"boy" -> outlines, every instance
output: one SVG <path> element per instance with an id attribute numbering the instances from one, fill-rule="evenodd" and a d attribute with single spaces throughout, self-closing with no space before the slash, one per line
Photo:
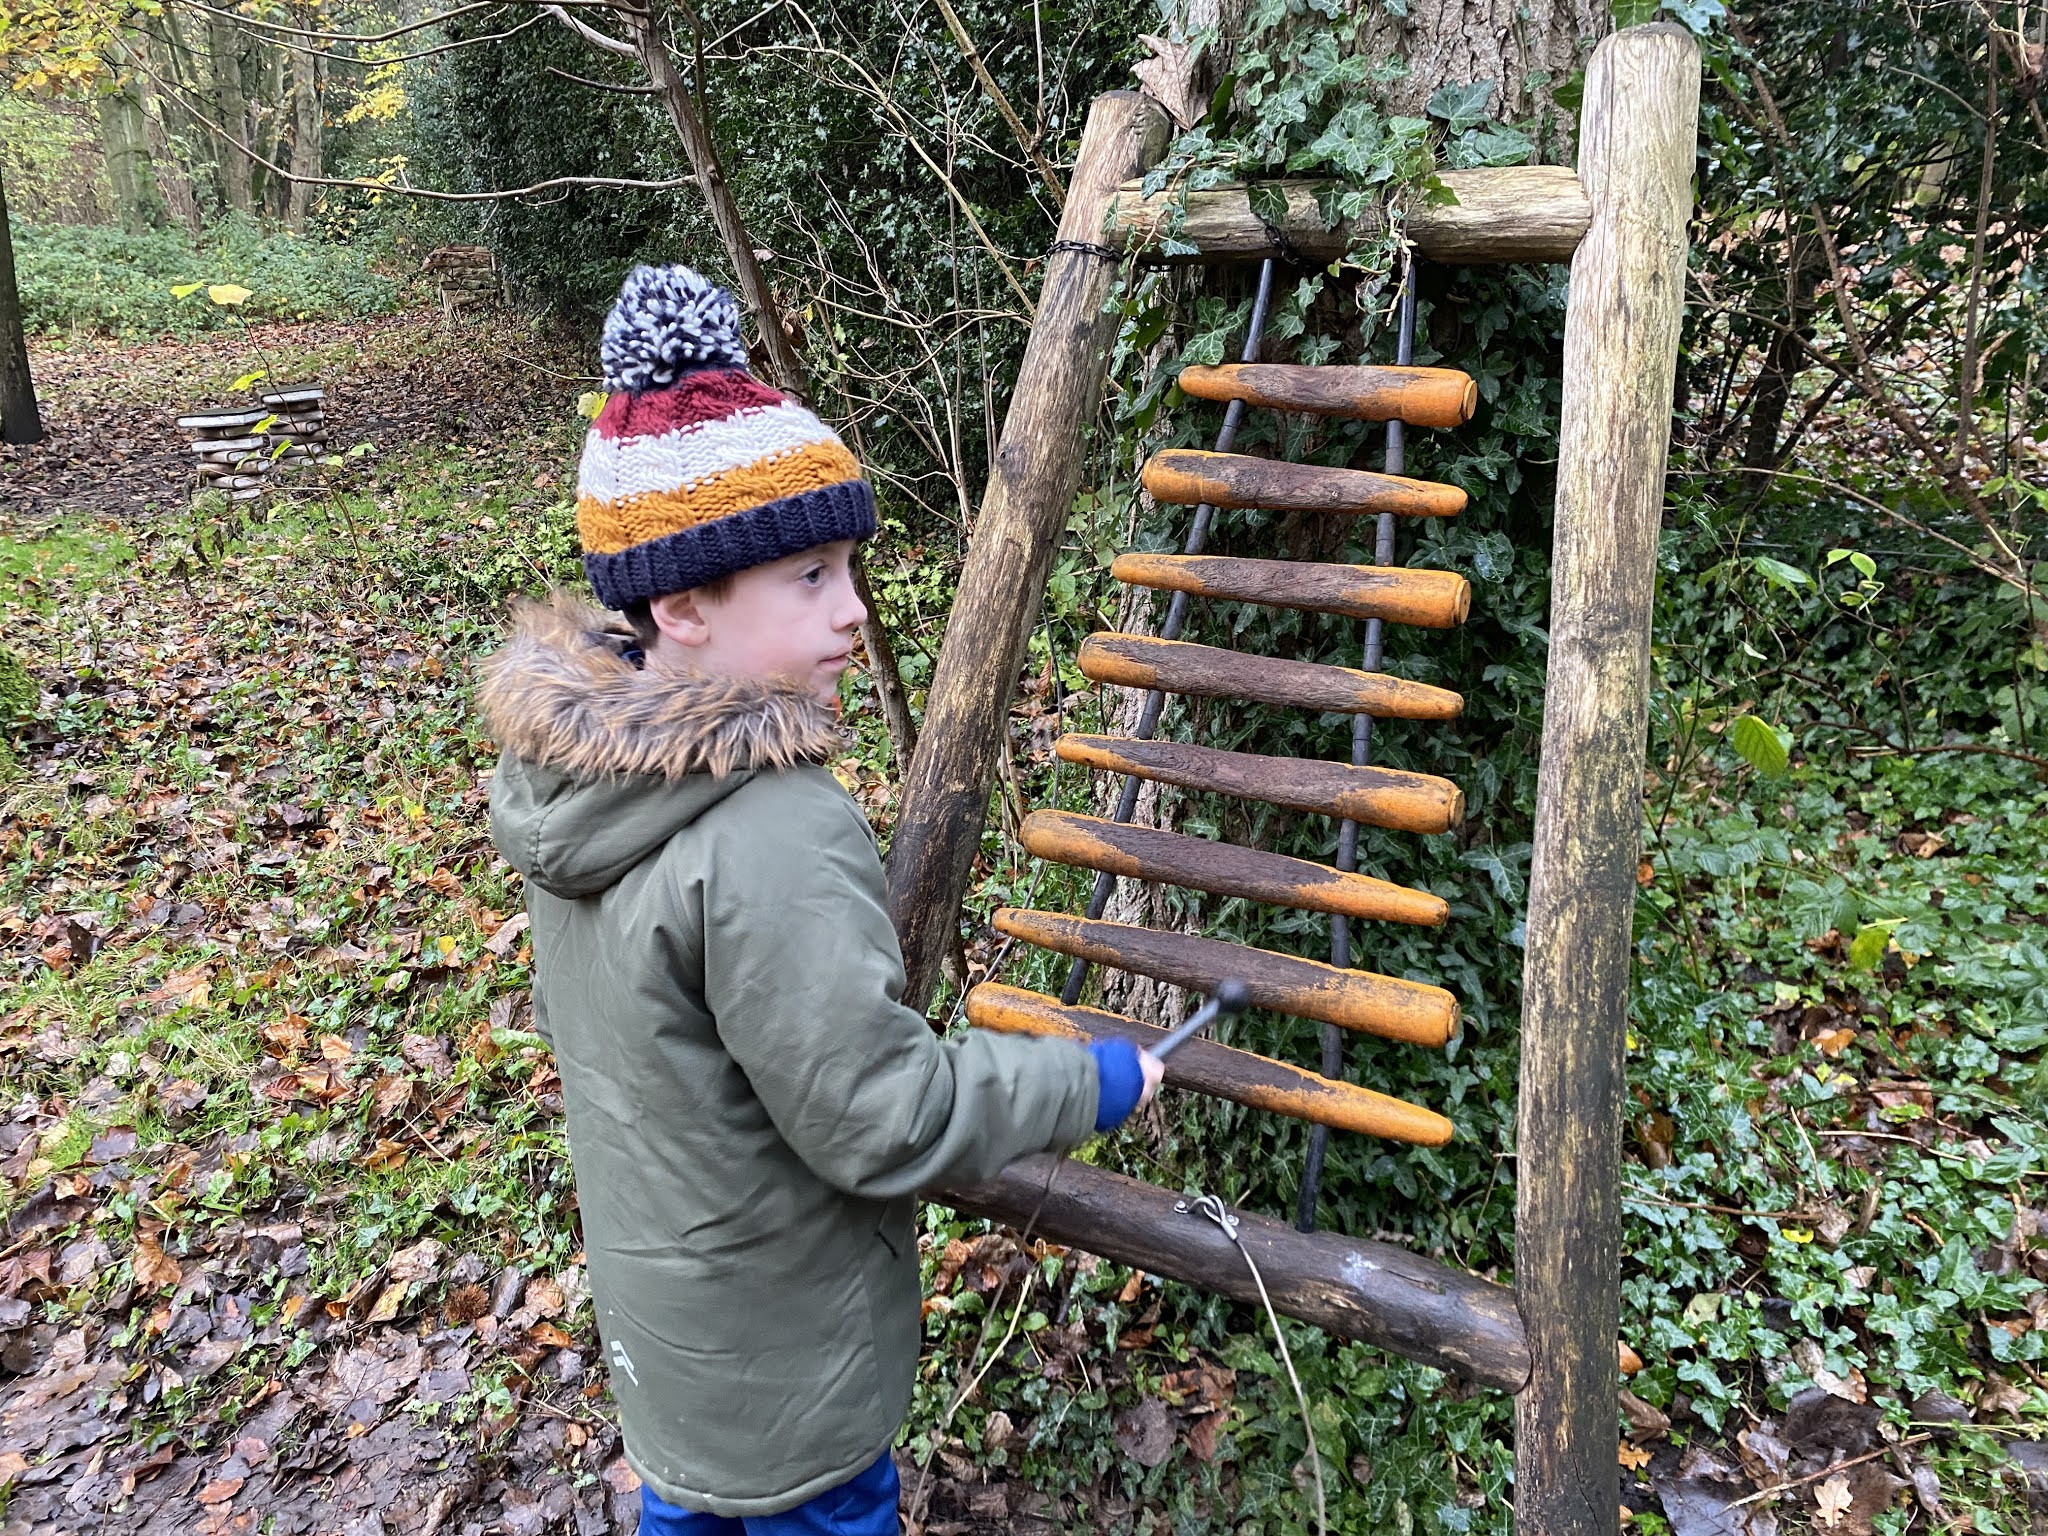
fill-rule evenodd
<path id="1" fill-rule="evenodd" d="M 610 397 L 588 435 L 579 477 L 579 532 L 598 599 L 628 616 L 630 635 L 569 597 L 523 609 L 510 643 L 487 664 L 481 699 L 504 754 L 491 790 L 492 836 L 525 879 L 536 963 L 535 1018 L 558 1056 L 597 1320 L 650 1533 L 895 1532 L 898 1483 L 888 1450 L 908 1405 L 921 1333 L 913 1196 L 933 1182 L 986 1178 L 1020 1155 L 1067 1148 L 1119 1122 L 1152 1095 L 1159 1065 L 1122 1041 L 1091 1047 L 978 1033 L 942 1043 L 899 999 L 904 980 L 872 831 L 822 761 L 843 749 L 836 690 L 864 614 L 850 583 L 853 548 L 876 528 L 872 494 L 851 454 L 810 412 L 749 377 L 734 301 L 694 272 L 677 267 L 634 271 L 605 327 L 602 351 Z"/>

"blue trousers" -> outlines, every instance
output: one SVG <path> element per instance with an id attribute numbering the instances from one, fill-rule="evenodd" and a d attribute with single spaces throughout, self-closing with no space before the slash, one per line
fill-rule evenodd
<path id="1" fill-rule="evenodd" d="M 640 1536 L 772 1536 L 897 1536 L 900 1481 L 891 1455 L 886 1452 L 862 1473 L 791 1510 L 772 1515 L 735 1518 L 688 1511 L 669 1504 L 643 1485 Z"/>

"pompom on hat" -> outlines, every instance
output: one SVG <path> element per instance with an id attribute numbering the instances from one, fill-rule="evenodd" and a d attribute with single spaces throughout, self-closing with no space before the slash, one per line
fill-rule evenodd
<path id="1" fill-rule="evenodd" d="M 600 601 L 613 609 L 703 584 L 825 543 L 870 537 L 877 525 L 873 493 L 853 455 L 811 411 L 751 376 L 733 296 L 687 266 L 639 267 L 629 275 L 604 327 L 600 352 L 609 396 L 587 435 L 579 469 L 578 526 L 586 571 Z"/>

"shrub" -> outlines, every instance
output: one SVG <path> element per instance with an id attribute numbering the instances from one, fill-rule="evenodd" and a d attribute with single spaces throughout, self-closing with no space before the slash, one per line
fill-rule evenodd
<path id="1" fill-rule="evenodd" d="M 401 302 L 401 285 L 372 268 L 364 253 L 282 232 L 265 232 L 245 217 L 231 216 L 195 243 L 182 231 L 168 230 L 132 235 L 112 227 L 17 225 L 14 232 L 25 325 L 32 334 L 81 328 L 125 336 L 187 335 L 236 323 L 214 305 L 173 297 L 172 287 L 190 282 L 236 283 L 252 291 L 241 311 L 251 319 L 340 319 L 389 312 Z"/>

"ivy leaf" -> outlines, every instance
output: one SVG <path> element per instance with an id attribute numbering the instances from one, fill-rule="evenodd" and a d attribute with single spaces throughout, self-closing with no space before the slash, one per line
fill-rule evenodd
<path id="1" fill-rule="evenodd" d="M 1645 24 L 1655 19 L 1659 6 L 1656 0 L 1613 0 L 1610 7 L 1616 29 Z"/>
<path id="2" fill-rule="evenodd" d="M 1814 583 L 1812 577 L 1804 570 L 1773 558 L 1759 555 L 1752 558 L 1752 563 L 1757 571 L 1770 583 L 1785 590 L 1795 590 L 1801 586 L 1812 587 Z"/>
<path id="3" fill-rule="evenodd" d="M 1728 740 L 1738 754 L 1767 779 L 1781 777 L 1789 767 L 1789 735 L 1771 726 L 1755 715 L 1745 714 L 1737 719 L 1728 731 Z"/>
<path id="4" fill-rule="evenodd" d="M 1904 919 L 1886 919 L 1864 925 L 1858 930 L 1848 952 L 1848 964 L 1852 970 L 1867 971 L 1874 969 L 1882 959 L 1889 946 L 1893 934 Z"/>
<path id="5" fill-rule="evenodd" d="M 1533 142 L 1520 129 L 1509 126 L 1488 125 L 1456 137 L 1446 148 L 1452 169 L 1461 169 L 1525 164 L 1534 147 Z"/>
<path id="6" fill-rule="evenodd" d="M 1472 551 L 1471 562 L 1474 573 L 1487 582 L 1497 583 L 1506 579 L 1512 572 L 1514 561 L 1514 547 L 1507 535 L 1494 530 L 1481 538 Z"/>
<path id="7" fill-rule="evenodd" d="M 1491 79 L 1462 84 L 1447 84 L 1439 88 L 1426 103 L 1425 110 L 1429 115 L 1446 121 L 1452 133 L 1459 133 L 1484 121 L 1490 116 L 1490 100 L 1496 84 Z"/>

